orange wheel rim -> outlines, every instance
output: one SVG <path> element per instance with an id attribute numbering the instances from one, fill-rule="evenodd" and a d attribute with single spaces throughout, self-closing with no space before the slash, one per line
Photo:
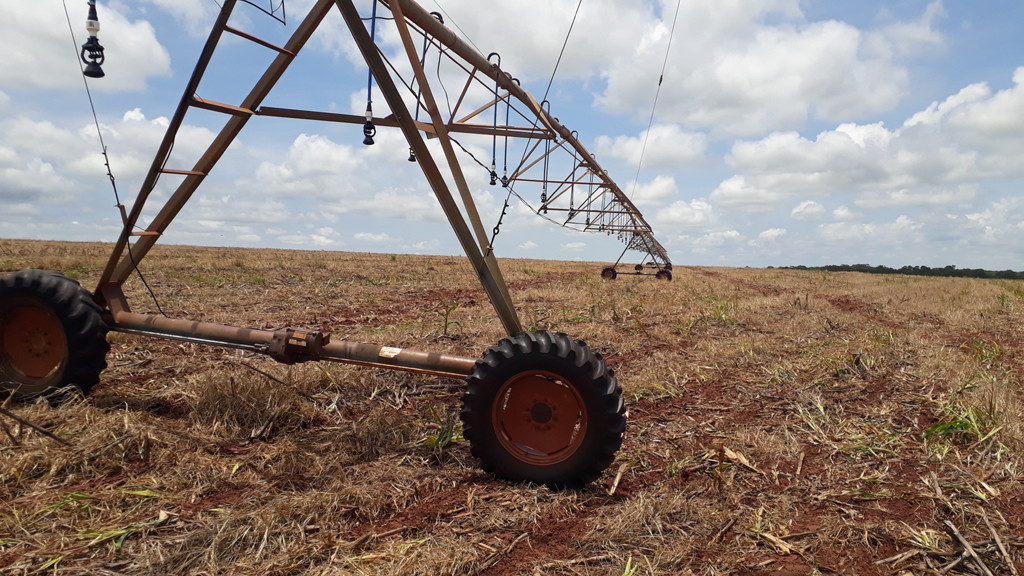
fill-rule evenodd
<path id="1" fill-rule="evenodd" d="M 28 378 L 38 379 L 46 377 L 62 365 L 66 356 L 66 339 L 61 322 L 47 309 L 33 306 L 19 306 L 11 309 L 3 321 L 2 348 L 5 363 Z"/>
<path id="2" fill-rule="evenodd" d="M 587 412 L 582 398 L 576 389 L 559 376 L 548 371 L 534 370 L 521 373 L 506 381 L 498 391 L 492 410 L 492 423 L 499 442 L 512 455 L 525 463 L 537 465 L 551 465 L 567 460 L 580 446 L 586 433 L 587 421 Z"/>

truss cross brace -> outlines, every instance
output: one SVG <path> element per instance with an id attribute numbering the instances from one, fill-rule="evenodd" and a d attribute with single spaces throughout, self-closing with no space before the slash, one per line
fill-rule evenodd
<path id="1" fill-rule="evenodd" d="M 190 198 L 284 73 L 333 5 L 337 6 L 393 113 L 392 120 L 399 126 L 416 155 L 423 171 L 507 333 L 512 335 L 521 331 L 521 325 L 498 264 L 489 245 L 486 234 L 448 133 L 448 126 L 441 116 L 418 58 L 400 5 L 391 2 L 397 24 L 430 114 L 432 131 L 438 138 L 459 192 L 469 225 L 419 131 L 424 125 L 417 125 L 351 0 L 318 0 L 284 47 L 280 48 L 255 39 L 258 44 L 276 50 L 278 54 L 240 106 L 209 102 L 195 97 L 198 86 L 223 32 L 238 33 L 227 24 L 237 0 L 226 0 L 166 133 L 156 156 L 104 271 L 95 294 L 100 305 L 116 304 L 128 311 L 121 287 L 139 261 L 145 256 Z M 224 126 L 192 170 L 169 169 L 164 166 L 171 152 L 175 138 L 189 107 L 199 107 L 231 115 Z M 173 174 L 185 176 L 144 233 L 133 233 L 146 201 L 161 174 Z M 128 243 L 131 235 L 141 236 L 133 246 Z"/>

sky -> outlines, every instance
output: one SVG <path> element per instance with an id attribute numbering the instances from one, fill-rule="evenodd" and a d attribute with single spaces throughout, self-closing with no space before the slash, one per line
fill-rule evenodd
<path id="1" fill-rule="evenodd" d="M 1024 3 L 1017 0 L 667 0 L 626 2 L 583 0 L 567 42 L 577 0 L 489 0 L 422 0 L 482 53 L 501 53 L 503 66 L 540 100 L 565 45 L 550 91 L 551 113 L 572 130 L 644 214 L 675 265 L 752 266 L 867 264 L 1024 270 Z M 376 146 L 363 146 L 360 126 L 254 117 L 160 241 L 164 243 L 394 253 L 461 254 L 460 246 L 398 130 L 379 129 Z M 76 55 L 85 39 L 86 0 L 5 2 L 8 49 L 0 60 L 0 238 L 114 241 L 122 226 Z M 119 197 L 130 208 L 219 8 L 213 0 L 133 0 L 98 2 L 106 77 L 88 81 Z M 359 114 L 366 108 L 366 70 L 336 9 L 263 104 Z M 499 257 L 616 261 L 623 247 L 615 238 L 563 229 L 515 203 L 503 221 L 494 248 Z M 265 50 L 234 38 L 224 40 L 198 93 L 221 102 L 238 103 L 269 61 Z M 189 168 L 219 128 L 222 117 L 202 110 L 188 115 L 171 157 L 175 167 Z M 231 25 L 284 42 L 313 0 L 286 0 L 286 25 L 246 5 L 237 8 Z M 487 172 L 468 159 L 463 163 L 486 229 L 497 223 L 506 195 L 488 185 Z M 391 23 L 381 20 L 378 41 L 381 51 L 399 61 L 400 45 Z M 162 180 L 143 214 L 147 222 L 172 185 Z M 358 0 L 360 14 L 370 15 L 370 0 Z"/>

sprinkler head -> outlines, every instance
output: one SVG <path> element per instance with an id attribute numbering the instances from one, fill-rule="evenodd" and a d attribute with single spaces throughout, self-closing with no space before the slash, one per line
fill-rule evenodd
<path id="1" fill-rule="evenodd" d="M 368 102 L 365 114 L 366 122 L 363 128 L 364 139 L 363 142 L 364 145 L 373 145 L 374 143 L 373 137 L 375 136 L 376 130 L 372 120 L 372 111 L 371 104 Z"/>
<path id="2" fill-rule="evenodd" d="M 85 76 L 92 78 L 101 78 L 106 76 L 101 67 L 105 59 L 104 48 L 99 43 L 97 36 L 100 27 L 96 10 L 95 1 L 89 0 L 89 12 L 86 23 L 86 27 L 89 37 L 82 47 L 81 55 L 81 59 L 85 66 L 83 71 Z"/>

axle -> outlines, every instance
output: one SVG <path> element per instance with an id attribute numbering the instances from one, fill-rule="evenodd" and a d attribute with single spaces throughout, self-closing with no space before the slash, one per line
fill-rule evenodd
<path id="1" fill-rule="evenodd" d="M 322 360 L 407 371 L 463 379 L 472 373 L 475 359 L 432 352 L 425 352 L 365 343 L 344 341 L 332 342 L 329 334 L 302 329 L 284 328 L 272 331 L 171 318 L 157 315 L 136 313 L 115 309 L 106 320 L 110 330 L 217 346 L 242 349 L 266 355 L 282 363 L 291 364 L 308 361 Z"/>

